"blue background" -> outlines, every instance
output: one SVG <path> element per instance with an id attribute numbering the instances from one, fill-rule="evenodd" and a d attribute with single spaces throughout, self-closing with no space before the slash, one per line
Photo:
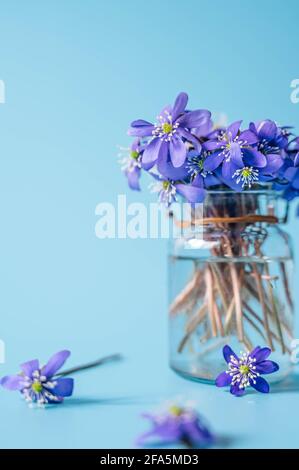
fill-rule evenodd
<path id="1" fill-rule="evenodd" d="M 154 200 L 148 193 L 129 193 L 117 161 L 117 144 L 128 145 L 126 130 L 129 122 L 137 117 L 154 118 L 163 105 L 172 102 L 178 91 L 185 90 L 190 94 L 190 105 L 227 113 L 230 120 L 242 118 L 246 121 L 270 117 L 281 123 L 298 124 L 299 106 L 290 102 L 290 82 L 299 76 L 298 49 L 298 25 L 299 5 L 297 0 L 230 1 L 128 0 L 71 0 L 25 1 L 7 0 L 1 2 L 0 36 L 1 50 L 0 78 L 6 83 L 6 103 L 0 105 L 0 206 L 1 222 L 0 243 L 1 255 L 0 336 L 6 344 L 6 363 L 0 366 L 1 375 L 17 371 L 19 363 L 37 356 L 44 362 L 53 352 L 65 348 L 72 349 L 71 365 L 114 352 L 124 353 L 125 361 L 77 376 L 75 395 L 62 406 L 45 410 L 29 410 L 15 393 L 0 390 L 0 446 L 4 448 L 31 447 L 132 447 L 137 434 L 148 428 L 139 416 L 142 411 L 150 410 L 164 400 L 178 396 L 197 401 L 199 410 L 207 417 L 216 432 L 231 439 L 230 447 L 298 447 L 298 381 L 296 377 L 275 388 L 269 396 L 251 394 L 239 400 L 216 388 L 184 381 L 167 368 L 166 242 L 162 240 L 98 240 L 95 235 L 95 206 L 102 201 L 116 202 L 117 194 L 127 193 L 129 202 Z M 294 218 L 288 229 L 297 241 L 298 223 Z"/>

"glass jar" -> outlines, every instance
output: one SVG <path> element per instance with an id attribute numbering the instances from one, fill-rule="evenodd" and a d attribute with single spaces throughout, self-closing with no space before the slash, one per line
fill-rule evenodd
<path id="1" fill-rule="evenodd" d="M 169 297 L 170 365 L 176 372 L 191 379 L 213 383 L 219 373 L 227 368 L 221 353 L 223 346 L 228 343 L 236 353 L 250 351 L 256 346 L 269 346 L 273 352 L 271 359 L 279 363 L 281 369 L 272 377 L 279 379 L 291 370 L 290 353 L 290 345 L 293 338 L 293 305 L 291 288 L 293 259 L 290 238 L 282 228 L 283 220 L 277 212 L 281 210 L 277 192 L 268 189 L 256 191 L 250 190 L 239 193 L 232 191 L 208 191 L 200 216 L 193 213 L 193 219 L 189 222 L 172 214 L 181 235 L 171 239 L 169 258 Z"/>

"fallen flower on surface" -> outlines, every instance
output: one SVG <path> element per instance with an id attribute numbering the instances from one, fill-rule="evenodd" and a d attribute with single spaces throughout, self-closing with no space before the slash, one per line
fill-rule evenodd
<path id="1" fill-rule="evenodd" d="M 242 352 L 239 358 L 227 344 L 223 349 L 223 356 L 228 365 L 228 369 L 217 376 L 215 383 L 218 387 L 230 386 L 230 391 L 233 395 L 240 396 L 244 395 L 246 387 L 252 387 L 262 393 L 269 393 L 270 388 L 268 383 L 261 375 L 274 373 L 279 370 L 278 364 L 272 361 L 267 359 L 272 352 L 270 348 L 257 346 L 251 352 L 243 353 Z"/>
<path id="2" fill-rule="evenodd" d="M 59 372 L 71 353 L 67 350 L 63 350 L 53 355 L 49 360 L 45 366 L 40 367 L 38 359 L 36 359 L 20 364 L 21 371 L 19 374 L 6 376 L 0 379 L 0 384 L 6 389 L 12 391 L 19 391 L 31 407 L 34 403 L 39 407 L 43 407 L 48 404 L 53 404 L 62 403 L 65 397 L 69 397 L 73 394 L 74 380 L 65 376 L 71 374 L 99 366 L 107 362 L 121 358 L 120 354 L 111 355 L 89 363 L 74 367 L 70 369 Z"/>
<path id="3" fill-rule="evenodd" d="M 21 374 L 6 376 L 1 379 L 0 384 L 5 388 L 12 391 L 20 391 L 28 403 L 36 403 L 39 407 L 49 403 L 61 403 L 65 397 L 71 396 L 73 392 L 74 382 L 72 378 L 68 378 L 54 377 L 71 354 L 70 351 L 64 350 L 53 355 L 45 366 L 41 367 L 37 359 L 26 362 L 21 365 Z"/>
<path id="4" fill-rule="evenodd" d="M 141 415 L 151 422 L 152 428 L 147 432 L 141 435 L 136 442 L 138 446 L 142 446 L 150 444 L 159 444 L 164 445 L 176 443 L 180 443 L 185 445 L 190 448 L 207 447 L 215 442 L 215 438 L 195 409 L 190 407 L 173 404 L 163 412 L 158 414 L 148 413 Z"/>

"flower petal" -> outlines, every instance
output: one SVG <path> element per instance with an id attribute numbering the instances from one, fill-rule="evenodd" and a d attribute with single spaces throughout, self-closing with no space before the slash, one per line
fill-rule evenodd
<path id="1" fill-rule="evenodd" d="M 145 125 L 144 127 L 128 128 L 130 129 L 126 132 L 129 136 L 138 137 L 143 137 L 152 136 L 152 131 L 155 129 L 154 126 L 147 127 Z"/>
<path id="2" fill-rule="evenodd" d="M 139 182 L 140 176 L 140 168 L 136 167 L 131 171 L 127 171 L 126 174 L 128 182 L 129 187 L 133 190 L 140 191 L 140 186 Z"/>
<path id="3" fill-rule="evenodd" d="M 204 184 L 206 188 L 211 188 L 209 187 L 215 186 L 220 184 L 220 180 L 215 176 L 211 174 L 207 174 L 207 175 L 204 179 Z"/>
<path id="4" fill-rule="evenodd" d="M 238 357 L 230 347 L 231 346 L 225 345 L 223 349 L 223 355 L 226 362 L 228 363 L 231 361 L 231 357 L 232 355 L 235 359 L 239 360 L 239 358 Z"/>
<path id="5" fill-rule="evenodd" d="M 249 147 L 250 148 L 245 148 L 243 149 L 244 159 L 244 163 L 248 166 L 254 166 L 252 167 L 262 168 L 266 166 L 267 162 L 265 155 L 264 155 L 256 149 Z"/>
<path id="6" fill-rule="evenodd" d="M 137 120 L 136 120 L 131 123 L 131 127 L 144 127 L 153 126 L 153 124 L 145 120 L 139 119 Z"/>
<path id="7" fill-rule="evenodd" d="M 175 121 L 180 114 L 184 111 L 187 105 L 188 101 L 188 96 L 185 92 L 181 92 L 177 97 L 174 104 L 172 111 L 172 120 Z"/>
<path id="8" fill-rule="evenodd" d="M 290 167 L 285 171 L 284 176 L 288 181 L 292 181 L 296 176 L 298 171 L 299 174 L 299 172 L 298 168 L 292 167 Z"/>
<path id="9" fill-rule="evenodd" d="M 258 363 L 265 360 L 271 353 L 272 352 L 270 348 L 266 347 L 262 348 L 260 348 L 256 351 L 252 351 L 249 356 L 256 359 L 256 363 Z"/>
<path id="10" fill-rule="evenodd" d="M 256 346 L 250 353 L 250 357 L 254 357 L 255 355 L 261 348 L 260 346 Z"/>
<path id="11" fill-rule="evenodd" d="M 147 432 L 142 434 L 137 440 L 136 445 L 143 445 L 150 442 L 154 442 L 158 440 L 159 444 L 166 444 L 178 442 L 182 437 L 182 433 L 180 425 L 177 420 L 172 417 L 168 419 L 164 419 L 161 423 L 157 423 L 157 420 L 153 421 L 152 425 L 152 429 Z"/>
<path id="12" fill-rule="evenodd" d="M 268 154 L 267 157 L 267 163 L 265 167 L 263 169 L 263 173 L 268 174 L 276 173 L 283 165 L 284 162 L 282 157 L 280 156 L 282 155 L 272 154 Z"/>
<path id="13" fill-rule="evenodd" d="M 168 152 L 164 153 L 163 154 L 160 150 L 159 157 L 159 158 L 157 162 L 157 168 L 160 174 L 169 179 L 174 180 L 172 181 L 182 180 L 188 177 L 188 170 L 185 165 L 180 166 L 182 167 L 175 168 L 171 162 Z"/>
<path id="14" fill-rule="evenodd" d="M 224 154 L 221 152 L 215 152 L 207 157 L 204 162 L 204 170 L 209 171 L 213 171 L 220 166 L 224 159 Z"/>
<path id="15" fill-rule="evenodd" d="M 238 133 L 240 126 L 242 122 L 242 120 L 232 123 L 228 128 L 227 127 L 226 134 L 233 140 L 234 140 Z"/>
<path id="16" fill-rule="evenodd" d="M 239 140 L 241 140 L 247 144 L 255 144 L 258 140 L 257 136 L 252 132 L 250 130 L 246 130 L 240 133 Z"/>
<path id="17" fill-rule="evenodd" d="M 204 178 L 199 172 L 195 177 L 192 183 L 192 187 L 193 186 L 200 188 L 204 188 Z"/>
<path id="18" fill-rule="evenodd" d="M 187 420 L 182 422 L 183 440 L 185 436 L 188 442 L 191 442 L 194 447 L 203 447 L 207 445 L 213 443 L 214 437 L 209 430 L 209 429 L 200 423 L 198 419 L 194 419 L 192 420 Z"/>
<path id="19" fill-rule="evenodd" d="M 242 167 L 243 165 L 243 157 L 242 152 L 240 146 L 237 142 L 232 142 L 230 146 L 230 156 L 231 162 L 238 166 L 238 167 Z"/>
<path id="20" fill-rule="evenodd" d="M 178 128 L 178 134 L 183 137 L 189 142 L 193 144 L 194 148 L 200 153 L 202 148 L 200 143 L 197 137 L 192 134 L 188 131 L 182 128 Z"/>
<path id="21" fill-rule="evenodd" d="M 48 378 L 52 377 L 63 365 L 70 355 L 70 351 L 66 350 L 62 350 L 51 357 L 46 365 L 42 368 L 41 373 L 42 371 L 42 375 L 44 375 Z"/>
<path id="22" fill-rule="evenodd" d="M 223 141 L 215 140 L 211 140 L 209 141 L 208 141 L 203 144 L 203 148 L 208 151 L 212 151 L 217 149 L 225 147 Z"/>
<path id="23" fill-rule="evenodd" d="M 278 369 L 279 371 L 279 365 L 276 363 L 270 360 L 260 361 L 256 366 L 256 372 L 257 372 L 261 374 L 270 374 L 276 372 Z"/>
<path id="24" fill-rule="evenodd" d="M 214 138 L 213 137 L 213 133 L 214 135 L 215 131 L 213 131 L 213 123 L 211 119 L 209 119 L 209 120 L 196 128 L 193 131 L 194 135 L 199 138 L 204 137 Z"/>
<path id="25" fill-rule="evenodd" d="M 147 145 L 144 151 L 142 158 L 142 162 L 143 166 L 147 169 L 150 169 L 155 163 L 157 161 L 159 152 L 162 142 L 158 137 L 156 137 Z"/>
<path id="26" fill-rule="evenodd" d="M 39 369 L 39 361 L 36 359 L 24 363 L 20 365 L 20 367 L 25 376 L 29 377 L 31 378 L 33 372 Z"/>
<path id="27" fill-rule="evenodd" d="M 186 159 L 187 150 L 185 145 L 181 139 L 181 138 L 174 137 L 170 142 L 169 147 L 171 160 L 174 167 L 176 168 L 181 167 L 184 163 Z"/>
<path id="28" fill-rule="evenodd" d="M 131 151 L 133 152 L 137 152 L 139 153 L 141 145 L 140 139 L 137 138 L 132 142 L 131 147 Z"/>
<path id="29" fill-rule="evenodd" d="M 225 372 L 221 372 L 216 379 L 215 383 L 217 387 L 222 387 L 230 385 L 232 380 L 232 376 Z"/>
<path id="30" fill-rule="evenodd" d="M 268 382 L 264 379 L 261 377 L 257 377 L 255 380 L 256 384 L 255 382 L 254 384 L 252 380 L 250 380 L 250 385 L 258 391 L 262 393 L 269 393 L 270 388 Z"/>
<path id="31" fill-rule="evenodd" d="M 3 377 L 0 381 L 0 384 L 5 388 L 12 391 L 19 390 L 21 390 L 24 386 L 24 377 L 23 377 L 19 375 L 10 375 L 12 376 L 7 376 Z"/>
<path id="32" fill-rule="evenodd" d="M 242 185 L 241 180 L 238 184 L 237 182 L 237 178 L 234 177 L 235 173 L 239 168 L 239 166 L 235 164 L 231 161 L 228 161 L 224 160 L 222 168 L 222 177 L 224 182 L 231 188 L 236 190 L 237 191 L 241 191 L 242 189 Z"/>
<path id="33" fill-rule="evenodd" d="M 136 120 L 131 123 L 131 126 L 128 131 L 128 135 L 133 136 L 140 137 L 151 136 L 152 132 L 155 128 L 153 124 L 147 121 L 139 119 L 140 120 Z"/>
<path id="34" fill-rule="evenodd" d="M 269 141 L 273 140 L 276 136 L 277 132 L 277 127 L 275 123 L 273 121 L 269 120 L 265 120 L 258 123 L 257 127 L 257 131 L 260 139 L 265 139 Z"/>
<path id="35" fill-rule="evenodd" d="M 293 189 L 294 188 L 296 188 L 294 189 L 299 190 L 299 170 L 292 182 Z"/>
<path id="36" fill-rule="evenodd" d="M 183 184 L 177 184 L 176 187 L 178 193 L 185 197 L 188 202 L 193 203 L 202 203 L 205 197 L 205 190 L 201 188 L 199 188 L 195 186 Z"/>
<path id="37" fill-rule="evenodd" d="M 74 382 L 75 381 L 71 378 L 59 378 L 56 380 L 57 384 L 51 391 L 53 394 L 58 396 L 63 397 L 71 396 L 73 392 Z"/>
<path id="38" fill-rule="evenodd" d="M 245 391 L 245 389 L 244 388 L 240 389 L 238 385 L 232 385 L 230 388 L 230 393 L 236 396 L 240 396 L 244 395 Z"/>
<path id="39" fill-rule="evenodd" d="M 250 122 L 249 126 L 249 130 L 255 134 L 257 135 L 257 131 L 255 123 L 251 122 Z"/>
<path id="40" fill-rule="evenodd" d="M 194 110 L 196 111 L 191 111 L 184 114 L 179 120 L 181 126 L 190 129 L 199 127 L 206 123 L 210 118 L 211 117 L 211 113 L 207 110 Z"/>

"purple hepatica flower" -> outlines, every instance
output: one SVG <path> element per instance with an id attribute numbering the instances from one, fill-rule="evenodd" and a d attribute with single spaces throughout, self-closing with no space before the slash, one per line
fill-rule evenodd
<path id="1" fill-rule="evenodd" d="M 266 156 L 267 162 L 267 169 L 268 173 L 277 172 L 282 166 L 284 161 L 282 155 L 282 150 L 286 147 L 288 143 L 288 139 L 283 130 L 276 125 L 276 123 L 270 120 L 266 120 L 256 123 L 251 123 L 249 129 L 258 137 L 257 148 L 258 152 Z"/>
<path id="2" fill-rule="evenodd" d="M 270 374 L 276 372 L 279 368 L 278 364 L 266 358 L 271 354 L 271 349 L 266 347 L 262 348 L 258 346 L 249 353 L 242 353 L 239 358 L 227 344 L 223 349 L 223 356 L 228 365 L 228 370 L 220 374 L 216 379 L 216 386 L 221 387 L 230 385 L 230 392 L 234 395 L 241 396 L 245 393 L 245 389 L 250 386 L 263 393 L 268 393 L 270 389 L 269 385 L 266 380 L 260 376 L 264 374 Z"/>
<path id="3" fill-rule="evenodd" d="M 191 448 L 206 447 L 213 444 L 215 442 L 215 438 L 196 411 L 190 408 L 186 408 L 174 405 L 169 408 L 169 410 L 159 415 L 151 414 L 145 414 L 142 416 L 151 421 L 152 429 L 139 437 L 136 443 L 141 446 L 158 441 L 157 444 L 170 444 L 178 442 L 186 445 Z"/>
<path id="4" fill-rule="evenodd" d="M 178 182 L 168 179 L 163 179 L 154 175 L 152 175 L 156 178 L 156 182 L 151 185 L 151 192 L 158 193 L 158 199 L 159 203 L 166 205 L 167 208 L 173 203 L 177 201 L 177 194 L 182 196 L 190 203 L 200 203 L 204 201 L 205 195 L 205 190 L 201 187 L 197 186 L 194 184 L 186 184 Z"/>
<path id="5" fill-rule="evenodd" d="M 295 138 L 289 142 L 287 149 L 291 154 L 295 153 L 295 154 L 299 153 L 299 137 L 297 137 Z"/>
<path id="6" fill-rule="evenodd" d="M 284 148 L 288 145 L 289 127 L 285 127 L 281 128 L 273 121 L 268 119 L 254 123 L 250 123 L 249 129 L 258 137 L 258 142 L 257 146 L 260 151 L 265 154 L 279 153 L 280 150 Z"/>
<path id="7" fill-rule="evenodd" d="M 242 132 L 239 131 L 241 121 L 237 121 L 229 126 L 225 132 L 219 133 L 217 139 L 213 140 L 209 140 L 203 144 L 204 149 L 210 152 L 204 163 L 204 169 L 207 171 L 214 171 L 222 165 L 222 177 L 229 186 L 233 176 L 237 170 L 246 166 L 261 168 L 265 167 L 267 163 L 266 157 L 255 149 L 253 145 L 257 143 L 257 137 L 249 129 Z M 246 165 L 244 165 L 244 160 L 246 157 Z"/>
<path id="8" fill-rule="evenodd" d="M 140 139 L 137 139 L 132 143 L 131 148 L 127 149 L 121 148 L 122 151 L 126 151 L 125 157 L 121 152 L 120 154 L 121 158 L 119 162 L 120 162 L 122 171 L 124 172 L 127 178 L 129 187 L 133 190 L 140 191 L 140 187 L 139 180 L 141 175 L 142 161 L 141 162 L 142 157 L 143 147 L 141 143 Z"/>
<path id="9" fill-rule="evenodd" d="M 189 175 L 192 181 L 194 186 L 204 188 L 208 188 L 221 184 L 218 178 L 210 172 L 204 169 L 204 163 L 206 159 L 209 155 L 209 152 L 203 151 L 199 153 L 195 150 L 191 150 L 188 154 L 188 160 L 186 166 L 188 170 Z"/>
<path id="10" fill-rule="evenodd" d="M 188 95 L 182 92 L 177 97 L 173 106 L 169 106 L 165 107 L 157 118 L 158 122 L 155 124 L 142 120 L 133 121 L 128 132 L 129 135 L 140 137 L 152 137 L 152 139 L 146 147 L 143 156 L 143 164 L 146 169 L 149 169 L 170 153 L 171 163 L 177 168 L 182 166 L 186 159 L 187 150 L 185 141 L 192 143 L 199 151 L 201 147 L 199 141 L 189 130 L 201 127 L 210 120 L 211 113 L 206 110 L 185 111 L 188 100 Z"/>
<path id="11" fill-rule="evenodd" d="M 58 371 L 63 365 L 70 355 L 70 351 L 64 350 L 52 356 L 46 365 L 40 368 L 39 360 L 32 360 L 21 365 L 21 373 L 17 375 L 6 376 L 1 379 L 0 384 L 5 388 L 12 391 L 17 390 L 21 392 L 27 402 L 31 404 L 36 402 L 39 407 L 49 403 L 61 403 L 64 398 L 72 395 L 74 382 L 72 378 L 62 378 L 56 377 Z"/>
<path id="12" fill-rule="evenodd" d="M 294 166 L 289 166 L 284 173 L 284 177 L 289 183 L 289 188 L 295 191 L 295 192 L 299 190 L 299 151 L 295 158 L 294 162 Z"/>
<path id="13" fill-rule="evenodd" d="M 287 185 L 276 185 L 281 187 L 280 189 L 285 189 L 285 193 L 284 196 L 287 200 L 291 200 L 298 196 L 299 186 L 299 139 L 298 137 L 291 141 L 287 150 L 287 154 L 288 158 L 285 159 L 285 163 L 280 173 L 281 178 L 287 181 Z"/>

